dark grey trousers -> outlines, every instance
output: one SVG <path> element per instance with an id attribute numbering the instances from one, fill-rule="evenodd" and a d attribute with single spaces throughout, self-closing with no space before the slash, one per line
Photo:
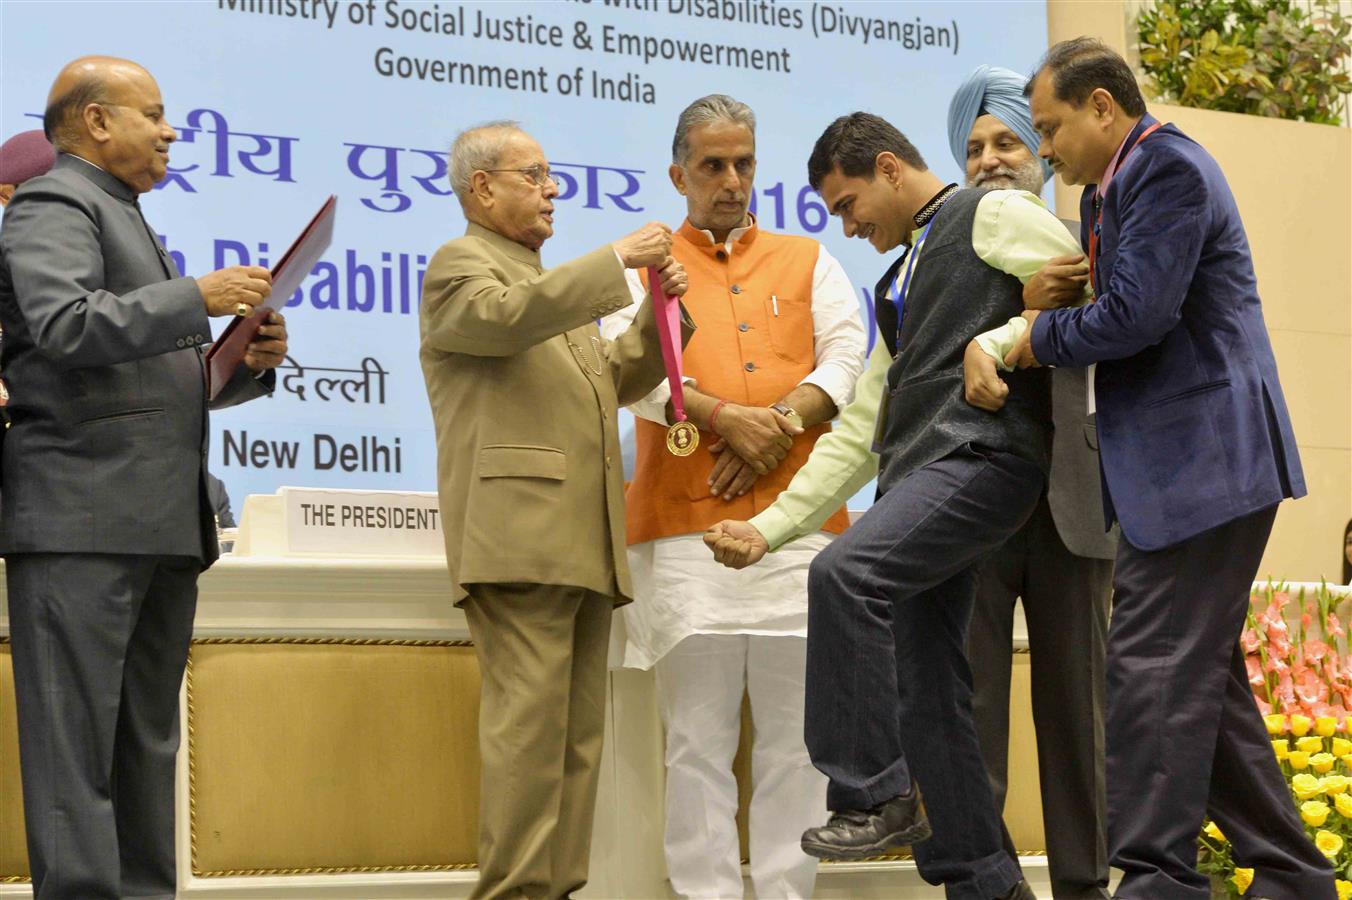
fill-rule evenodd
<path id="1" fill-rule="evenodd" d="M 120 900 L 124 898 L 174 898 L 176 883 L 174 836 L 175 755 L 179 744 L 179 690 L 190 642 L 201 562 L 195 558 L 62 553 L 9 555 L 6 564 L 28 852 L 35 900 Z"/>
<path id="2" fill-rule="evenodd" d="M 1133 900 L 1206 900 L 1210 895 L 1208 879 L 1196 870 L 1198 835 L 1205 815 L 1213 817 L 1232 844 L 1236 864 L 1257 870 L 1247 895 L 1282 900 L 1333 900 L 1337 895 L 1331 866 L 1306 835 L 1252 694 L 1239 641 L 1249 604 L 1250 591 L 1277 511 L 1273 506 L 1157 551 L 1142 551 L 1121 540 L 1116 566 L 1114 603 L 1107 662 L 1107 786 L 1110 863 L 1124 871 L 1116 896 Z"/>
<path id="3" fill-rule="evenodd" d="M 1031 513 L 1044 486 L 1044 475 L 1036 465 L 1008 453 L 963 448 L 908 475 L 884 494 L 858 522 L 817 556 L 810 567 L 805 739 L 814 765 L 829 777 L 828 806 L 833 810 L 866 808 L 908 791 L 914 777 L 924 797 L 934 836 L 913 848 L 920 873 L 931 884 L 942 884 L 951 900 L 987 900 L 1004 895 L 1022 876 L 1016 860 L 1002 847 L 1002 833 L 972 720 L 972 680 L 964 649 L 981 561 L 1011 537 Z"/>
<path id="4" fill-rule="evenodd" d="M 1112 560 L 1076 556 L 1065 547 L 1044 494 L 1027 523 L 984 565 L 966 644 L 974 678 L 974 718 L 998 811 L 1004 809 L 1008 782 L 1009 703 L 1015 601 L 1022 597 L 1031 655 L 1032 707 L 1035 728 L 1045 837 L 1053 894 L 1058 900 L 1088 900 L 1107 897 L 1106 807 L 1104 777 L 1104 664 L 1113 568 Z M 1015 852 L 1006 834 L 1006 850 Z"/>

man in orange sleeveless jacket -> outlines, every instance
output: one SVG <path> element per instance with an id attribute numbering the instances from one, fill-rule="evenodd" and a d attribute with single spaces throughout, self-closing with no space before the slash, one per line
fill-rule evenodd
<path id="1" fill-rule="evenodd" d="M 666 431 L 675 414 L 665 385 L 631 408 L 636 415 L 637 469 L 626 496 L 629 555 L 635 581 L 635 603 L 626 609 L 625 665 L 656 670 L 657 693 L 666 730 L 666 855 L 672 888 L 685 897 L 741 897 L 742 885 L 736 815 L 739 795 L 731 767 L 739 742 L 743 693 L 749 693 L 755 728 L 749 831 L 752 879 L 759 897 L 811 897 L 817 862 L 800 851 L 798 835 L 825 810 L 825 778 L 812 768 L 803 741 L 807 569 L 814 555 L 848 524 L 843 507 L 817 532 L 774 556 L 773 568 L 751 574 L 721 569 L 702 546 L 702 531 L 725 517 L 749 517 L 769 506 L 803 463 L 830 420 L 850 400 L 864 361 L 865 338 L 855 292 L 838 263 L 814 239 L 763 232 L 748 211 L 755 168 L 754 113 L 745 105 L 721 94 L 696 100 L 680 116 L 673 145 L 672 183 L 687 200 L 688 218 L 674 236 L 672 254 L 689 272 L 690 288 L 683 301 L 701 329 L 684 352 L 684 406 L 701 433 L 698 450 L 680 457 L 667 450 Z M 602 323 L 607 335 L 624 330 L 636 306 Z"/>

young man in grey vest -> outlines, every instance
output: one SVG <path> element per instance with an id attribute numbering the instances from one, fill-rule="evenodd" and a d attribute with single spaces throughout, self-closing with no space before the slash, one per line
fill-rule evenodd
<path id="1" fill-rule="evenodd" d="M 849 236 L 865 238 L 881 253 L 908 245 L 874 290 L 881 340 L 851 404 L 775 504 L 750 522 L 720 522 L 706 537 L 716 556 L 731 566 L 748 565 L 784 542 L 815 527 L 827 510 L 867 484 L 880 464 L 878 499 L 870 510 L 815 561 L 810 572 L 806 739 L 814 764 L 829 776 L 828 805 L 835 811 L 827 825 L 804 833 L 804 850 L 825 858 L 862 858 L 911 842 L 922 877 L 944 887 L 950 899 L 1030 898 L 1016 859 L 1002 847 L 1002 833 L 971 717 L 971 672 L 963 649 L 981 562 L 1015 533 L 1033 511 L 1045 486 L 1051 428 L 1049 381 L 1011 377 L 1002 410 L 992 415 L 967 403 L 962 361 L 971 338 L 1000 326 L 1023 308 L 1022 286 L 1048 259 L 1075 252 L 1075 243 L 1057 219 L 1026 192 L 966 190 L 940 182 L 903 134 L 879 117 L 857 112 L 834 122 L 819 139 L 809 162 L 809 177 Z M 928 818 L 916 784 L 924 785 Z"/>

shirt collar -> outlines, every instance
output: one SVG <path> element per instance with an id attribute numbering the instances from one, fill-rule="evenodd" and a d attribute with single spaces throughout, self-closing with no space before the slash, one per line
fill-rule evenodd
<path id="1" fill-rule="evenodd" d="M 959 190 L 960 186 L 956 183 L 950 183 L 933 196 L 914 217 L 915 228 L 911 232 L 910 246 L 914 246 L 919 237 L 921 232 L 932 220 L 947 199 Z"/>
<path id="2" fill-rule="evenodd" d="M 754 241 L 758 233 L 758 226 L 754 214 L 748 213 L 749 224 L 732 229 L 723 244 L 717 244 L 711 231 L 697 228 L 687 219 L 679 229 L 679 233 L 694 246 L 710 252 L 721 250 L 729 255 L 733 253 L 734 245 L 742 249 L 748 248 Z"/>
<path id="3" fill-rule="evenodd" d="M 1110 182 L 1118 170 L 1121 158 L 1129 143 L 1137 139 L 1140 133 L 1147 125 L 1147 120 L 1154 121 L 1152 117 L 1147 114 L 1140 119 L 1126 135 L 1109 162 L 1096 188 L 1096 196 L 1101 197 L 1105 196 Z"/>
<path id="4" fill-rule="evenodd" d="M 132 203 L 137 202 L 138 192 L 120 179 L 93 163 L 73 154 L 63 152 L 59 153 L 53 168 L 68 169 L 77 172 L 114 197 Z"/>

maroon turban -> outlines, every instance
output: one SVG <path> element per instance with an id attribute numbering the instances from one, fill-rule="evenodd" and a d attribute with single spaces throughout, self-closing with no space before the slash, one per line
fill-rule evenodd
<path id="1" fill-rule="evenodd" d="M 0 184 L 19 185 L 31 178 L 47 173 L 54 164 L 56 155 L 54 149 L 41 130 L 32 130 L 16 134 L 0 146 Z"/>

